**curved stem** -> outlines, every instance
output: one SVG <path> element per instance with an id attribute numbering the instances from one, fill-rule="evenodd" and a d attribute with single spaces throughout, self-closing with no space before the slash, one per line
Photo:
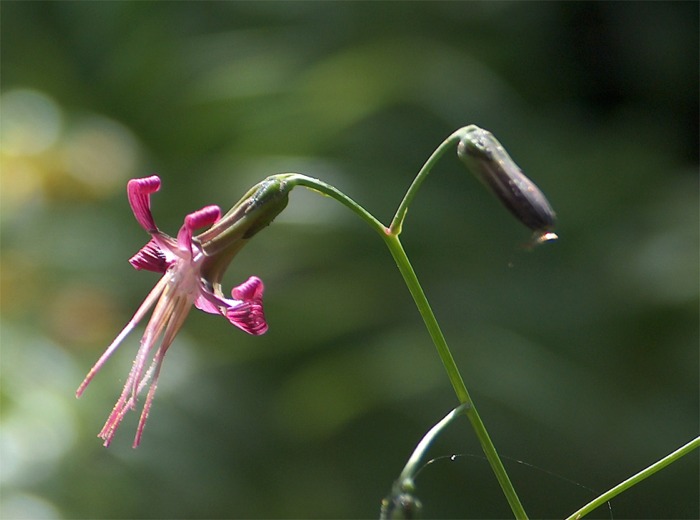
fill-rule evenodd
<path id="1" fill-rule="evenodd" d="M 448 150 L 457 144 L 463 136 L 476 126 L 473 125 L 460 128 L 454 132 L 439 145 L 427 160 L 411 184 L 397 210 L 389 229 L 390 233 L 397 236 L 401 233 L 404 220 L 409 206 L 416 194 L 419 188 L 436 163 L 444 154 Z"/>
<path id="2" fill-rule="evenodd" d="M 295 186 L 302 186 L 334 199 L 350 209 L 366 222 L 376 231 L 382 236 L 386 235 L 388 231 L 386 227 L 371 214 L 360 205 L 336 188 L 318 179 L 297 173 L 286 173 L 273 176 L 282 180 L 287 185 L 286 189 L 290 190 Z"/>
<path id="3" fill-rule="evenodd" d="M 430 429 L 421 440 L 414 450 L 404 468 L 400 474 L 397 481 L 400 485 L 406 481 L 412 482 L 419 469 L 422 457 L 430 446 L 439 433 L 457 417 L 462 414 L 468 409 L 470 405 L 466 403 L 458 406 L 450 412 L 441 420 Z"/>
<path id="4" fill-rule="evenodd" d="M 660 460 L 615 486 L 586 505 L 568 517 L 567 520 L 577 520 L 581 518 L 607 502 L 614 497 L 647 478 L 688 453 L 700 447 L 700 437 L 697 437 Z"/>
<path id="5" fill-rule="evenodd" d="M 437 349 L 441 360 L 460 403 L 468 405 L 465 413 L 470 421 L 483 450 L 516 518 L 525 519 L 527 515 L 507 474 L 504 467 L 470 396 L 434 314 L 409 260 L 398 237 L 407 208 L 414 196 L 418 187 L 436 161 L 448 147 L 454 144 L 464 130 L 460 129 L 447 139 L 433 154 L 414 181 L 399 208 L 392 224 L 392 228 L 387 228 L 361 206 L 336 188 L 321 181 L 298 173 L 288 173 L 274 176 L 284 181 L 288 190 L 298 185 L 308 188 L 335 199 L 353 211 L 370 225 L 382 238 L 389 249 L 422 317 L 428 331 Z"/>

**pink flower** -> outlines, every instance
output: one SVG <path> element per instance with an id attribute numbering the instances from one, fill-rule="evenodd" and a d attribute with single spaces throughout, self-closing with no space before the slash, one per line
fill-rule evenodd
<path id="1" fill-rule="evenodd" d="M 148 389 L 132 447 L 138 447 L 150 411 L 164 357 L 193 305 L 204 312 L 223 315 L 234 325 L 252 335 L 264 334 L 268 327 L 264 316 L 262 300 L 264 288 L 262 281 L 254 276 L 232 290 L 232 298 L 224 298 L 219 281 L 232 257 L 253 234 L 269 223 L 286 206 L 286 192 L 280 197 L 276 196 L 279 185 L 260 184 L 257 190 L 253 189 L 221 220 L 218 206 L 208 206 L 186 216 L 176 238 L 172 238 L 158 229 L 151 214 L 150 195 L 161 188 L 159 176 L 130 180 L 127 189 L 129 202 L 137 221 L 151 236 L 151 240 L 129 260 L 133 267 L 163 273 L 162 277 L 128 323 L 95 364 L 77 390 L 76 396 L 80 397 L 93 378 L 127 335 L 134 329 L 149 310 L 153 309 L 131 369 L 121 394 L 99 435 L 107 446 L 112 442 L 116 431 L 127 412 L 136 408 L 137 399 L 144 389 Z M 195 229 L 212 226 L 209 230 L 198 236 L 192 236 Z M 263 205 L 271 201 L 275 202 L 271 210 Z"/>

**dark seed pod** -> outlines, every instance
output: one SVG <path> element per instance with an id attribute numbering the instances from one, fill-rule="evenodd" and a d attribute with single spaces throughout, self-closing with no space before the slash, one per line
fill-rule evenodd
<path id="1" fill-rule="evenodd" d="M 546 198 L 536 185 L 524 175 L 502 146 L 491 133 L 475 126 L 470 126 L 458 146 L 458 156 L 462 161 L 499 199 L 506 208 L 522 223 L 535 232 L 534 242 L 539 243 L 557 238 L 552 231 L 555 224 L 555 213 Z"/>

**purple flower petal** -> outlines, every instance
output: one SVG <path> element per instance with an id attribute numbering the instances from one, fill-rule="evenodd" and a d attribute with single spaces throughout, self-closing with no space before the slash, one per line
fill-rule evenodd
<path id="1" fill-rule="evenodd" d="M 268 327 L 263 310 L 262 301 L 252 301 L 248 302 L 244 302 L 234 307 L 227 309 L 226 315 L 230 322 L 251 335 L 262 335 L 267 331 Z"/>
<path id="2" fill-rule="evenodd" d="M 140 270 L 144 269 L 151 271 L 163 273 L 166 271 L 170 264 L 158 243 L 155 239 L 152 239 L 128 261 L 135 269 Z"/>
<path id="3" fill-rule="evenodd" d="M 157 227 L 154 221 L 150 208 L 150 195 L 160 189 L 161 182 L 159 177 L 155 175 L 145 178 L 133 179 L 128 182 L 127 189 L 127 193 L 129 202 L 136 219 L 143 228 L 150 234 L 157 232 Z"/>
<path id="4" fill-rule="evenodd" d="M 260 335 L 265 333 L 268 328 L 265 318 L 262 299 L 264 290 L 264 283 L 257 277 L 251 276 L 246 282 L 232 289 L 232 295 L 235 300 L 241 300 L 241 303 L 232 306 L 226 310 L 226 316 L 230 322 L 250 334 L 255 335 Z"/>
<path id="5" fill-rule="evenodd" d="M 210 226 L 220 219 L 221 212 L 218 206 L 212 205 L 203 208 L 193 213 L 187 215 L 183 225 L 178 233 L 177 239 L 178 247 L 184 251 L 191 251 L 192 245 L 192 235 L 194 230 L 197 229 Z"/>
<path id="6" fill-rule="evenodd" d="M 222 313 L 221 309 L 228 307 L 223 300 L 216 297 L 215 295 L 211 294 L 203 295 L 205 294 L 200 294 L 195 300 L 194 304 L 196 308 L 204 312 L 211 314 L 220 314 Z M 223 303 L 225 305 L 220 305 Z"/>
<path id="7" fill-rule="evenodd" d="M 234 299 L 241 300 L 262 300 L 264 289 L 264 285 L 261 279 L 255 276 L 251 276 L 247 281 L 232 289 L 232 295 Z"/>

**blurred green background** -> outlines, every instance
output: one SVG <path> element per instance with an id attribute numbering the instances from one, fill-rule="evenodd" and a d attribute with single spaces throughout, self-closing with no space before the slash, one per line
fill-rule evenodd
<path id="1" fill-rule="evenodd" d="M 528 252 L 519 247 L 530 235 L 465 171 L 453 153 L 440 162 L 411 207 L 402 238 L 462 372 L 527 511 L 532 517 L 559 518 L 698 435 L 698 2 L 589 3 L 419 2 L 2 2 L 2 142 L 2 371 L 1 448 L 2 518 L 372 518 L 420 437 L 457 403 L 437 355 L 385 246 L 363 222 L 334 202 L 299 189 L 277 221 L 248 245 L 228 270 L 228 288 L 255 273 L 265 281 L 269 333 L 250 338 L 218 317 L 193 312 L 167 357 L 142 447 L 131 449 L 137 414 L 127 417 L 109 450 L 95 437 L 118 395 L 137 347 L 139 332 L 132 334 L 79 401 L 74 389 L 158 279 L 153 273 L 135 272 L 126 261 L 148 240 L 127 207 L 127 179 L 159 173 L 164 187 L 153 199 L 155 219 L 166 232 L 176 233 L 185 214 L 210 203 L 228 209 L 250 186 L 273 172 L 298 171 L 335 184 L 387 224 L 414 175 L 435 147 L 456 128 L 473 123 L 492 131 L 550 199 L 559 216 L 560 241 Z M 467 421 L 459 420 L 440 438 L 428 456 L 467 455 L 430 464 L 416 480 L 427 518 L 506 518 L 511 514 Z M 600 508 L 592 518 L 699 518 L 698 456 L 695 452 L 612 502 L 612 513 Z"/>

